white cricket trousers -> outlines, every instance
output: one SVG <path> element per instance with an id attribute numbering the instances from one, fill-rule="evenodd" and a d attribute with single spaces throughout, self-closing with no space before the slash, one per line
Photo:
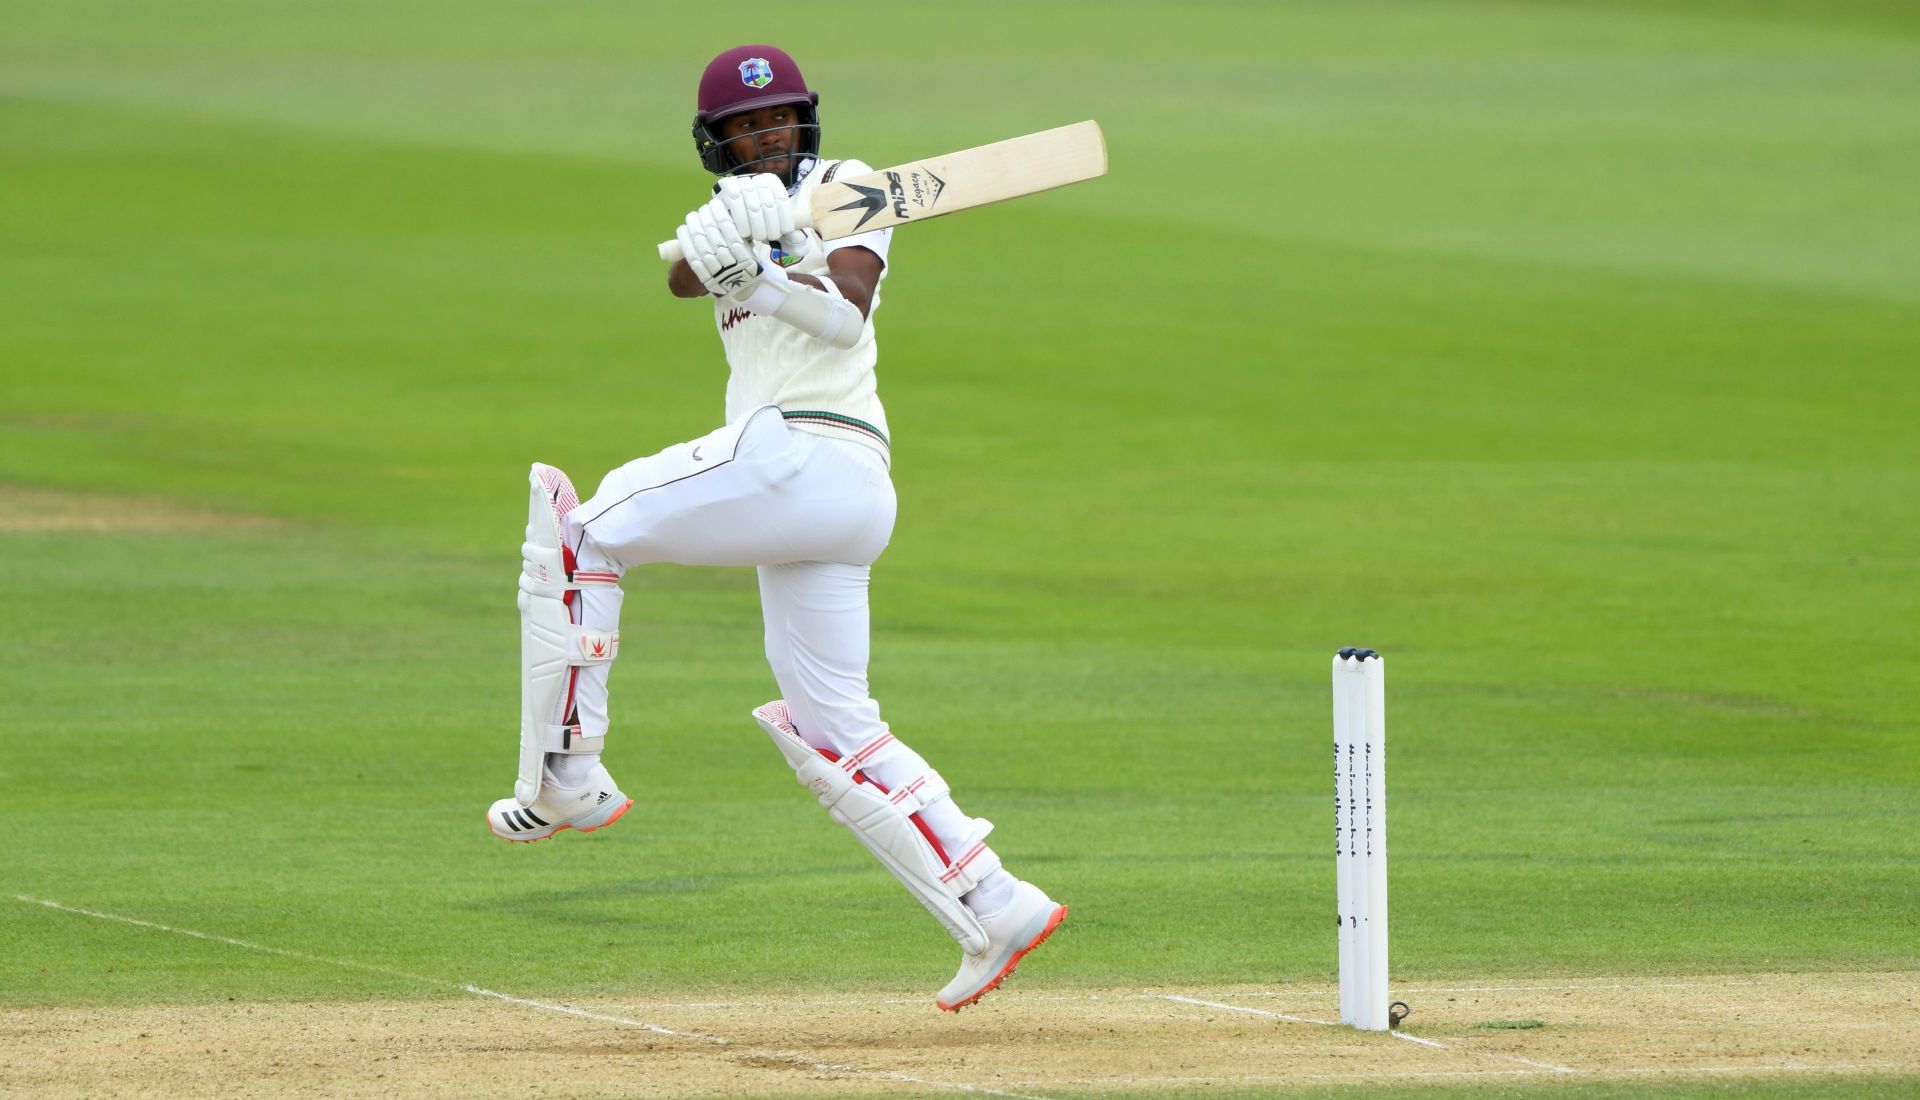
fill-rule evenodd
<path id="1" fill-rule="evenodd" d="M 606 475 L 595 494 L 567 516 L 567 536 L 581 570 L 617 573 L 653 563 L 758 567 L 767 658 L 798 731 L 809 743 L 849 756 L 889 732 L 868 687 L 870 566 L 889 542 L 897 505 L 885 458 L 868 444 L 792 429 L 771 404 L 699 439 L 630 462 Z M 583 736 L 603 735 L 609 727 L 607 664 L 581 667 L 574 697 Z M 897 740 L 891 740 L 862 767 L 890 788 L 926 773 L 926 761 Z M 621 599 L 614 591 L 587 589 L 582 591 L 582 624 L 594 631 L 617 630 Z M 974 824 L 945 799 L 928 825 L 947 843 L 960 844 Z"/>

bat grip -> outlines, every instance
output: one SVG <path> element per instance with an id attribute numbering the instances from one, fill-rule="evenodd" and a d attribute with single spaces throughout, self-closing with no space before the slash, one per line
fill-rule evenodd
<path id="1" fill-rule="evenodd" d="M 657 247 L 657 253 L 660 260 L 665 263 L 671 264 L 684 258 L 677 237 L 661 242 Z M 791 203 L 793 210 L 796 230 L 811 228 L 815 225 L 809 204 Z"/>

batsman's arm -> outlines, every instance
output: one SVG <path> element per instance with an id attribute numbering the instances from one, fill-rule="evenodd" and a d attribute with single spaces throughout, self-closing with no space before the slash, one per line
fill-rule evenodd
<path id="1" fill-rule="evenodd" d="M 671 265 L 668 272 L 668 285 L 673 296 L 681 298 L 697 298 L 710 296 L 685 259 L 677 259 Z"/>
<path id="2" fill-rule="evenodd" d="M 828 255 L 828 276 L 845 299 L 857 308 L 863 318 L 870 314 L 872 298 L 878 285 L 884 264 L 874 252 L 864 247 L 854 246 L 836 249 Z M 819 279 L 806 275 L 796 274 L 791 276 L 794 282 L 825 290 Z"/>
<path id="3" fill-rule="evenodd" d="M 863 318 L 870 313 L 872 299 L 884 265 L 876 254 L 864 247 L 855 246 L 837 249 L 828 256 L 829 276 L 844 298 L 858 309 Z M 669 269 L 668 285 L 673 296 L 681 298 L 703 298 L 711 296 L 683 258 L 674 262 Z M 825 289 L 817 278 L 808 275 L 797 274 L 789 276 L 793 281 L 820 290 Z"/>

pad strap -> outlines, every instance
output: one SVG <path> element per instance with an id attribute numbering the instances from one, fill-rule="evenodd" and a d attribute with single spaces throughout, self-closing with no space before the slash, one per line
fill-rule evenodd
<path id="1" fill-rule="evenodd" d="M 1002 866 L 1000 857 L 981 840 L 976 840 L 959 855 L 942 874 L 941 878 L 957 896 L 963 896 L 971 891 L 984 879 Z M 986 828 L 991 830 L 991 822 L 985 822 Z"/>
<path id="2" fill-rule="evenodd" d="M 604 751 L 605 736 L 581 737 L 581 727 L 577 724 L 548 726 L 544 751 L 556 753 L 600 753 Z"/>
<path id="3" fill-rule="evenodd" d="M 839 766 L 850 775 L 854 775 L 863 767 L 871 762 L 876 755 L 890 745 L 897 744 L 897 739 L 889 732 L 884 732 L 873 739 L 854 752 L 838 759 Z"/>
<path id="4" fill-rule="evenodd" d="M 855 752 L 839 759 L 838 766 L 857 780 L 871 783 L 887 795 L 888 801 L 910 816 L 950 795 L 950 788 L 938 772 L 931 769 L 907 782 L 888 790 L 862 772 L 885 749 L 899 743 L 893 734 L 886 732 L 874 738 Z M 974 839 L 985 837 L 993 825 L 983 819 L 975 819 L 979 828 Z"/>
<path id="5" fill-rule="evenodd" d="M 523 569 L 520 588 L 529 595 L 565 601 L 569 592 L 585 589 L 617 588 L 620 577 L 611 572 L 572 569 L 572 553 L 568 548 L 525 542 L 522 547 Z"/>
<path id="6" fill-rule="evenodd" d="M 907 783 L 897 787 L 888 793 L 888 799 L 904 813 L 912 815 L 941 799 L 949 797 L 950 791 L 948 786 L 938 773 L 931 770 Z"/>

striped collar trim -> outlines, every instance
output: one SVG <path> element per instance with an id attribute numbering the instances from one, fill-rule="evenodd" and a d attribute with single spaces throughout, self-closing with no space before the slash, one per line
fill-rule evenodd
<path id="1" fill-rule="evenodd" d="M 815 425 L 838 428 L 875 441 L 884 449 L 891 449 L 888 437 L 876 427 L 859 419 L 832 412 L 812 410 L 782 410 L 782 415 L 785 420 Z"/>

